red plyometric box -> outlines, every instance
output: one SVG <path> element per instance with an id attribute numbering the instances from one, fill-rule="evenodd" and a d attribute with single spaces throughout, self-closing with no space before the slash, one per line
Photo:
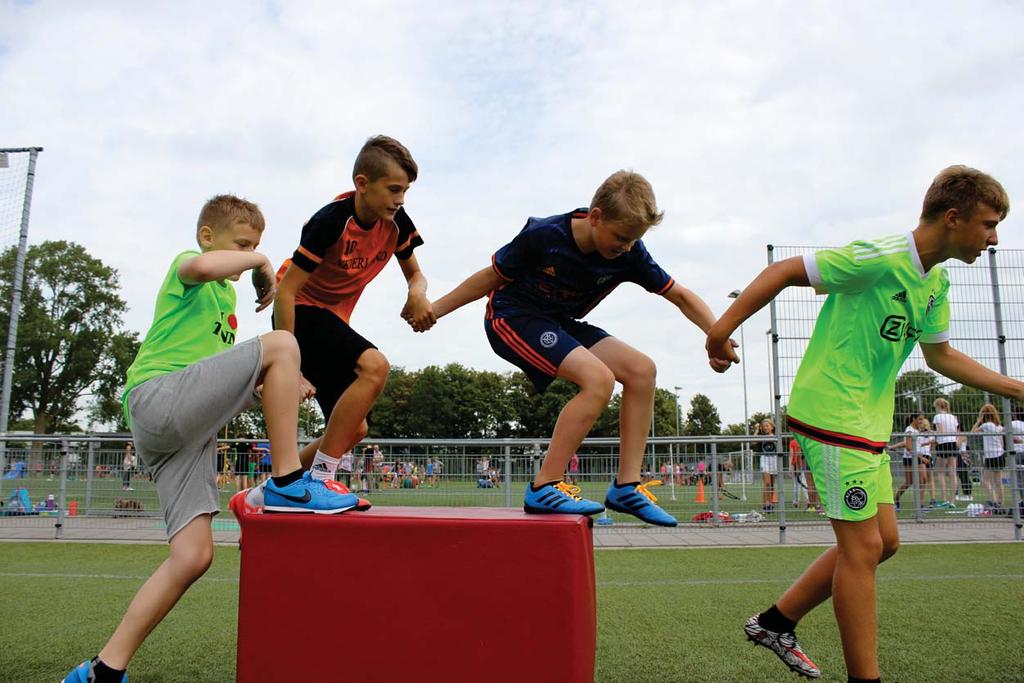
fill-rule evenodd
<path id="1" fill-rule="evenodd" d="M 590 520 L 574 515 L 529 515 L 512 509 L 391 507 L 338 515 L 268 514 L 247 516 L 243 526 L 236 681 L 244 683 L 273 683 L 318 681 L 456 683 L 477 681 L 520 683 L 524 681 L 593 682 L 596 636 L 595 578 Z"/>

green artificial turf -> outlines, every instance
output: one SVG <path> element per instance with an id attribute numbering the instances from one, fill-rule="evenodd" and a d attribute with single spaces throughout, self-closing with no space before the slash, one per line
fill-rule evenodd
<path id="1" fill-rule="evenodd" d="M 683 681 L 796 681 L 770 653 L 745 641 L 740 625 L 753 612 L 768 606 L 822 548 L 745 548 L 597 551 L 598 631 L 596 681 L 607 683 L 655 683 Z M 878 571 L 880 660 L 885 681 L 1021 681 L 1024 657 L 1017 632 L 1024 603 L 1024 545 L 1008 544 L 906 546 Z M 56 681 L 80 660 L 94 654 L 106 641 L 135 591 L 167 554 L 165 546 L 61 543 L 0 543 L 0 681 Z M 218 547 L 212 569 L 198 581 L 141 648 L 130 668 L 131 681 L 232 681 L 234 676 L 239 551 L 234 547 Z M 846 681 L 837 629 L 828 603 L 810 614 L 798 628 L 806 650 L 824 671 L 823 681 Z M 339 632 L 339 648 L 346 641 Z"/>

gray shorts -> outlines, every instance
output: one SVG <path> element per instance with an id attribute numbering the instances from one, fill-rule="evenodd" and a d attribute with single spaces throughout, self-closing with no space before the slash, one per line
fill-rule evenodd
<path id="1" fill-rule="evenodd" d="M 170 539 L 195 517 L 204 514 L 218 515 L 220 507 L 215 468 L 217 433 L 233 417 L 256 403 L 254 390 L 262 368 L 262 346 L 258 338 L 253 338 L 181 370 L 149 379 L 132 390 L 128 400 L 132 433 L 138 454 L 153 476 Z"/>

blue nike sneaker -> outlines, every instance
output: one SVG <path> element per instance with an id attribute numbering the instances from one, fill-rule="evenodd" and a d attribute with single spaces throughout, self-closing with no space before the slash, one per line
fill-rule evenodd
<path id="1" fill-rule="evenodd" d="M 93 664 L 92 660 L 85 660 L 76 668 L 67 674 L 61 683 L 92 683 L 95 679 L 92 668 Z M 121 683 L 127 683 L 129 679 L 126 672 L 121 679 Z"/>
<path id="2" fill-rule="evenodd" d="M 673 527 L 677 526 L 678 521 L 656 504 L 657 498 L 648 488 L 662 485 L 661 480 L 653 480 L 645 484 L 632 484 L 618 485 L 614 479 L 606 495 L 605 505 L 611 510 L 635 516 L 647 523 L 660 526 Z"/>
<path id="3" fill-rule="evenodd" d="M 579 494 L 580 488 L 562 481 L 551 484 L 547 484 L 536 490 L 528 483 L 524 499 L 524 509 L 527 513 L 544 514 L 560 513 L 567 514 L 594 515 L 603 511 L 605 507 L 594 501 L 583 499 Z"/>
<path id="4" fill-rule="evenodd" d="M 321 480 L 311 477 L 310 472 L 306 470 L 300 479 L 284 487 L 278 487 L 271 479 L 267 480 L 264 491 L 264 512 L 274 512 L 336 514 L 355 507 L 359 502 L 356 495 L 349 493 L 341 493 L 328 486 Z"/>

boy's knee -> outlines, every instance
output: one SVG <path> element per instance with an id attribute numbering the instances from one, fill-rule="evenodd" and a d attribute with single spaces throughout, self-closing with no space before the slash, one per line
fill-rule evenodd
<path id="1" fill-rule="evenodd" d="M 375 349 L 370 349 L 361 354 L 357 362 L 358 370 L 358 374 L 361 379 L 371 381 L 382 388 L 386 382 L 390 368 L 389 360 L 379 351 Z"/>
<path id="2" fill-rule="evenodd" d="M 299 357 L 299 348 L 296 339 L 290 332 L 283 330 L 275 330 L 260 337 L 264 355 L 264 364 L 270 362 L 285 358 L 291 359 L 297 361 Z"/>
<path id="3" fill-rule="evenodd" d="M 621 378 L 624 385 L 654 388 L 656 384 L 657 369 L 653 360 L 642 353 L 638 353 L 626 363 L 623 377 Z"/>
<path id="4" fill-rule="evenodd" d="M 588 372 L 581 385 L 581 390 L 585 392 L 589 393 L 598 398 L 602 398 L 606 401 L 610 399 L 614 389 L 615 381 L 615 377 L 611 370 L 602 364 Z"/>
<path id="5" fill-rule="evenodd" d="M 179 549 L 172 555 L 172 559 L 179 572 L 190 581 L 194 581 L 202 576 L 211 566 L 213 558 L 213 545 L 203 545 L 203 546 L 185 549 Z"/>
<path id="6" fill-rule="evenodd" d="M 899 539 L 897 538 L 882 538 L 882 551 L 879 563 L 883 562 L 895 555 L 900 546 Z"/>
<path id="7" fill-rule="evenodd" d="M 355 432 L 353 441 L 357 443 L 361 442 L 368 434 L 368 422 L 364 419 L 357 427 Z"/>

